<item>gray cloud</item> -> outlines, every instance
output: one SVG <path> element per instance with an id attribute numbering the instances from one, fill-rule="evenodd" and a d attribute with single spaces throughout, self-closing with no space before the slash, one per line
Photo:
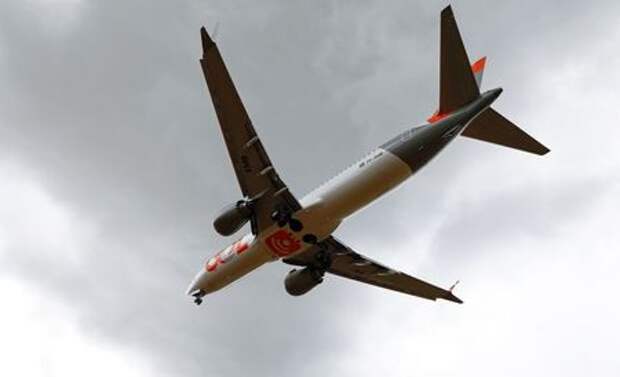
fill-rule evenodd
<path id="1" fill-rule="evenodd" d="M 350 363 L 364 365 L 373 356 L 354 342 L 376 342 L 361 335 L 382 316 L 393 320 L 393 328 L 383 329 L 385 338 L 409 340 L 398 328 L 440 312 L 446 322 L 461 308 L 430 306 L 334 278 L 300 300 L 287 297 L 281 285 L 287 266 L 271 264 L 209 298 L 198 310 L 181 293 L 204 258 L 231 241 L 217 237 L 211 228 L 212 213 L 239 195 L 199 68 L 199 25 L 220 23 L 218 43 L 248 110 L 282 177 L 300 196 L 384 140 L 433 112 L 436 101 L 438 13 L 445 3 L 426 4 L 365 2 L 353 5 L 327 1 L 314 4 L 231 2 L 79 2 L 69 16 L 50 19 L 56 10 L 32 12 L 39 5 L 14 1 L 0 5 L 1 112 L 0 155 L 4 161 L 23 167 L 52 198 L 95 231 L 79 239 L 78 263 L 64 263 L 65 249 L 41 255 L 42 243 L 12 244 L 1 271 L 31 283 L 79 312 L 79 327 L 91 337 L 139 349 L 162 375 L 219 375 L 350 374 Z M 460 141 L 402 188 L 344 224 L 340 234 L 365 253 L 428 278 L 449 280 L 467 267 L 472 277 L 476 261 L 455 256 L 455 250 L 464 244 L 479 261 L 487 255 L 482 249 L 500 244 L 520 234 L 546 242 L 570 234 L 540 230 L 583 220 L 606 192 L 607 179 L 576 179 L 563 170 L 544 180 L 537 174 L 553 174 L 553 167 L 580 162 L 578 156 L 554 150 L 549 161 L 518 156 L 486 146 Z M 506 91 L 498 107 L 513 119 L 528 120 L 541 111 L 535 92 L 558 66 L 566 68 L 584 49 L 594 55 L 600 36 L 613 27 L 616 3 L 595 2 L 586 8 L 579 2 L 476 4 L 457 2 L 455 9 L 470 56 L 490 55 L 484 86 L 503 85 Z M 557 123 L 524 123 L 523 127 L 552 145 L 574 146 L 580 138 L 569 135 L 582 126 L 571 117 L 570 109 L 555 109 Z M 428 248 L 420 260 L 402 248 L 409 243 Z M 495 173 L 500 166 L 522 174 L 522 182 Z M 468 176 L 490 183 L 476 196 L 479 182 Z M 618 164 L 618 155 L 611 150 L 604 157 Z M 470 201 L 453 200 L 462 192 Z M 483 230 L 490 227 L 500 230 L 491 235 Z"/>

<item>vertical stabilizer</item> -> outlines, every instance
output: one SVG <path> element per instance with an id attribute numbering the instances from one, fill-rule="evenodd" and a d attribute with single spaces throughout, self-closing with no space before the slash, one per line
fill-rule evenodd
<path id="1" fill-rule="evenodd" d="M 477 98 L 480 94 L 472 69 L 459 32 L 457 24 L 450 5 L 441 12 L 441 35 L 440 58 L 440 101 L 438 114 L 447 114 L 461 107 Z"/>

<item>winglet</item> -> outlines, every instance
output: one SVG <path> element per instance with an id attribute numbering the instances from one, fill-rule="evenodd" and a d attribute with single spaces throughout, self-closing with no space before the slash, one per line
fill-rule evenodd
<path id="1" fill-rule="evenodd" d="M 442 297 L 443 299 L 454 302 L 459 304 L 463 304 L 463 301 L 450 292 L 446 297 Z"/>
<path id="2" fill-rule="evenodd" d="M 216 44 L 214 42 L 211 38 L 207 32 L 206 28 L 203 25 L 200 30 L 203 49 L 203 53 L 207 53 L 205 52 Z"/>
<path id="3" fill-rule="evenodd" d="M 444 297 L 442 297 L 443 299 L 454 302 L 462 305 L 463 301 L 450 292 L 448 292 L 448 294 Z"/>
<path id="4" fill-rule="evenodd" d="M 452 293 L 453 289 L 458 285 L 459 281 L 456 281 L 449 289 L 444 297 L 440 297 L 446 300 L 461 304 L 464 302 Z"/>

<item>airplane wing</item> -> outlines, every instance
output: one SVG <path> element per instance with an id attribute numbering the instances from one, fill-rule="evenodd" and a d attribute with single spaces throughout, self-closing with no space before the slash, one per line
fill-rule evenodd
<path id="1" fill-rule="evenodd" d="M 285 207 L 293 212 L 301 208 L 297 199 L 289 192 L 287 187 L 278 176 L 260 140 L 257 135 L 216 45 L 203 27 L 201 31 L 201 36 L 203 48 L 203 56 L 200 61 L 206 81 L 232 163 L 243 195 L 253 203 L 254 217 L 252 221 L 252 231 L 256 233 L 272 224 L 271 214 L 277 208 Z"/>
<path id="2" fill-rule="evenodd" d="M 356 252 L 335 238 L 330 236 L 324 241 L 297 256 L 282 259 L 286 263 L 297 266 L 307 266 L 320 268 L 322 261 L 326 261 L 329 267 L 325 270 L 332 274 L 411 295 L 431 300 L 442 299 L 458 303 L 463 303 L 450 290 L 446 290 L 385 266 L 366 257 Z M 319 253 L 325 252 L 324 256 Z"/>

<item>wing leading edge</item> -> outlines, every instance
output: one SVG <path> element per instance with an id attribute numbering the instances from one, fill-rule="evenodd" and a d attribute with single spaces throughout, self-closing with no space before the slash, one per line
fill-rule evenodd
<path id="1" fill-rule="evenodd" d="M 446 290 L 401 272 L 391 269 L 360 254 L 333 237 L 328 238 L 300 255 L 282 260 L 291 265 L 320 268 L 320 262 L 325 259 L 316 256 L 320 253 L 326 252 L 328 261 L 326 271 L 332 274 L 388 289 L 423 298 L 431 300 L 442 299 L 458 303 L 464 302 L 454 295 L 451 290 Z"/>
<path id="2" fill-rule="evenodd" d="M 252 204 L 254 215 L 252 223 L 252 231 L 256 233 L 270 226 L 273 222 L 271 215 L 275 208 L 279 208 L 283 206 L 292 211 L 296 211 L 301 208 L 297 199 L 288 191 L 288 187 L 280 179 L 255 131 L 253 126 L 216 45 L 203 26 L 201 33 L 203 55 L 200 62 L 222 132 L 242 193 Z"/>

